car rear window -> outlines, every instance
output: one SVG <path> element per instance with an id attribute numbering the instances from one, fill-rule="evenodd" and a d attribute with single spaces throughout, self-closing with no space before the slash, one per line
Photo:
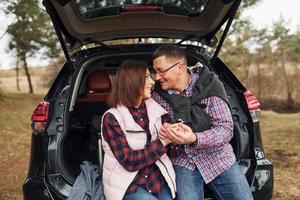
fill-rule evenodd
<path id="1" fill-rule="evenodd" d="M 77 6 L 80 14 L 85 18 L 92 18 L 104 16 L 115 15 L 119 14 L 123 12 L 138 11 L 156 11 L 163 12 L 169 14 L 186 15 L 190 16 L 199 15 L 204 9 L 207 4 L 208 0 L 101 0 L 74 0 Z"/>

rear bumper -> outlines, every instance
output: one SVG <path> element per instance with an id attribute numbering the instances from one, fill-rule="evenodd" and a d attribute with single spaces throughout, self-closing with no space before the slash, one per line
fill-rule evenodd
<path id="1" fill-rule="evenodd" d="M 60 184 L 62 179 L 58 178 L 55 176 L 49 176 L 49 181 L 45 180 L 45 173 L 44 162 L 45 156 L 43 153 L 43 145 L 42 137 L 33 135 L 32 140 L 32 147 L 30 165 L 29 170 L 28 177 L 25 181 L 23 187 L 23 196 L 24 200 L 34 200 L 39 199 L 48 200 L 54 199 L 56 200 L 65 199 L 66 194 L 68 193 L 64 186 L 66 184 Z M 273 165 L 268 159 L 263 158 L 256 160 L 255 168 L 253 165 L 253 169 L 248 171 L 247 175 L 249 183 L 251 183 L 251 188 L 253 196 L 255 200 L 268 200 L 272 198 L 274 184 L 273 175 Z M 54 192 L 53 188 L 58 188 L 58 192 Z M 59 194 L 57 193 L 62 192 Z"/>
<path id="2" fill-rule="evenodd" d="M 53 199 L 57 200 L 61 200 L 64 199 L 58 196 L 53 192 L 50 189 L 47 185 L 47 184 L 44 177 L 33 177 L 35 178 L 28 177 L 25 181 L 23 185 L 23 199 L 26 200 L 35 200 L 39 199 L 48 200 L 53 200 Z"/>
<path id="3" fill-rule="evenodd" d="M 254 177 L 252 183 L 251 189 L 255 200 L 267 200 L 272 199 L 274 185 L 273 172 L 273 166 L 271 162 L 269 160 L 265 159 L 259 159 L 261 160 L 257 160 L 257 165 L 255 171 Z"/>
<path id="4" fill-rule="evenodd" d="M 28 178 L 26 179 L 22 189 L 23 189 L 23 196 L 24 200 L 42 199 L 49 200 L 47 199 L 51 200 L 50 191 L 49 191 L 44 183 L 44 178 L 40 178 Z"/>
<path id="5" fill-rule="evenodd" d="M 253 196 L 255 200 L 268 200 L 272 198 L 274 182 L 273 177 L 273 167 L 272 163 L 265 159 L 261 160 L 258 160 L 251 188 Z M 58 196 L 53 192 L 48 187 L 44 177 L 28 177 L 25 181 L 23 188 L 23 196 L 24 200 L 37 200 L 35 199 L 52 200 L 50 199 L 60 200 L 64 198 Z"/>

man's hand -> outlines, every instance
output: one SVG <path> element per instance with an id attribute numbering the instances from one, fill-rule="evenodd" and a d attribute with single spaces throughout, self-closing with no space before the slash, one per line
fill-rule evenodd
<path id="1" fill-rule="evenodd" d="M 182 123 L 178 123 L 176 124 L 172 124 L 172 125 L 167 127 L 167 134 L 169 134 L 165 137 L 168 137 L 173 143 L 178 144 L 190 144 L 196 141 L 197 139 L 196 135 L 195 135 L 190 127 Z"/>

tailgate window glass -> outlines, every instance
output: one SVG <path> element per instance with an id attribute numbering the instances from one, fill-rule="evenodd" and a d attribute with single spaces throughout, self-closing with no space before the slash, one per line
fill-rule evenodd
<path id="1" fill-rule="evenodd" d="M 163 12 L 169 14 L 185 15 L 190 16 L 195 16 L 200 14 L 204 9 L 207 4 L 208 0 L 75 0 L 75 2 L 81 15 L 86 18 L 92 18 L 104 16 L 115 15 L 119 14 L 123 12 L 138 11 L 156 11 Z"/>

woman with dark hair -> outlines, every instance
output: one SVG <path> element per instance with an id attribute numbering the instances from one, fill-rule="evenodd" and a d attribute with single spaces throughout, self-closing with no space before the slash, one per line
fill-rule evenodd
<path id="1" fill-rule="evenodd" d="M 157 137 L 162 124 L 168 119 L 166 110 L 165 110 L 151 98 L 151 91 L 154 83 L 150 76 L 150 73 L 145 63 L 140 61 L 128 60 L 121 64 L 117 71 L 116 77 L 108 103 L 112 107 L 104 115 L 102 119 L 102 136 L 104 139 L 102 143 L 104 151 L 103 176 L 104 193 L 107 200 L 131 200 L 135 199 L 148 200 L 156 199 L 169 200 L 174 198 L 176 189 L 175 174 L 172 164 L 166 153 L 166 145 L 170 143 L 170 140 L 166 138 L 162 139 Z"/>

